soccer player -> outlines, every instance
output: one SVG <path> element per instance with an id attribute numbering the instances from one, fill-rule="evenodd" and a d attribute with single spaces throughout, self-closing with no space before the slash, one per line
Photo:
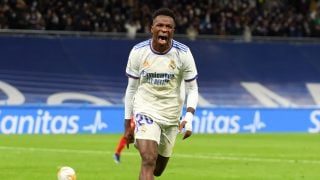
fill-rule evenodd
<path id="1" fill-rule="evenodd" d="M 127 144 L 127 140 L 126 140 L 125 136 L 123 136 L 120 138 L 120 142 L 119 140 L 114 156 L 113 156 L 115 163 L 118 163 L 116 164 L 120 163 L 120 161 L 121 153 L 124 148 Z M 132 118 L 131 117 L 130 123 L 131 129 L 134 129 L 135 127 L 134 119 Z"/>
<path id="2" fill-rule="evenodd" d="M 153 180 L 155 176 L 160 176 L 165 169 L 173 150 L 177 134 L 184 128 L 185 130 L 183 139 L 188 138 L 192 133 L 192 121 L 198 101 L 197 71 L 193 56 L 189 48 L 185 45 L 173 39 L 175 27 L 175 15 L 169 8 L 161 8 L 153 13 L 153 21 L 151 27 L 152 38 L 144 41 L 134 46 L 130 52 L 126 69 L 126 73 L 128 77 L 128 83 L 125 95 L 125 130 L 124 135 L 127 141 L 127 146 L 134 141 L 141 157 L 141 164 L 139 178 L 141 180 Z M 183 81 L 185 82 L 187 101 L 186 113 L 180 124 L 180 118 L 184 103 L 180 95 L 181 88 L 180 87 Z M 130 125 L 130 118 L 134 115 L 136 127 L 133 130 Z"/>

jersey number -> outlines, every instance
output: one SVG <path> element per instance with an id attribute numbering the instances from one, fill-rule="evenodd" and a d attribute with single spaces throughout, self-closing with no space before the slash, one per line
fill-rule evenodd
<path id="1" fill-rule="evenodd" d="M 141 126 L 145 124 L 145 123 L 150 124 L 154 123 L 153 122 L 153 121 L 150 117 L 140 114 L 136 114 L 135 119 L 136 122 L 138 126 Z"/>

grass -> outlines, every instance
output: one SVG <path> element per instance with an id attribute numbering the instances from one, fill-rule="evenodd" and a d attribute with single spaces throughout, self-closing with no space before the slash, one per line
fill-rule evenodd
<path id="1" fill-rule="evenodd" d="M 319 167 L 320 165 L 320 134 L 211 134 L 195 134 L 187 140 L 181 141 L 182 136 L 179 134 L 176 144 L 173 155 L 164 174 L 156 179 L 163 180 L 175 180 L 179 179 L 188 180 L 210 180 L 214 179 L 221 180 L 227 179 L 238 180 L 277 179 L 281 180 L 316 179 L 320 179 Z M 83 134 L 81 135 L 0 135 L 0 179 L 7 180 L 28 180 L 57 179 L 56 175 L 58 167 L 66 165 L 74 168 L 77 173 L 77 180 L 127 180 L 138 179 L 138 175 L 140 166 L 140 158 L 137 151 L 133 146 L 123 151 L 121 164 L 114 164 L 112 157 L 121 134 L 109 134 L 91 135 Z"/>

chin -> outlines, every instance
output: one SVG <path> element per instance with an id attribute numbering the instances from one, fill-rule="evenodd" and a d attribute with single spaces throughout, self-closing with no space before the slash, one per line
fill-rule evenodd
<path id="1" fill-rule="evenodd" d="M 159 45 L 164 46 L 169 44 L 169 41 L 168 40 L 164 42 L 163 43 L 160 39 L 158 42 Z"/>
<path id="2" fill-rule="evenodd" d="M 167 43 L 159 43 L 160 46 L 167 46 L 169 44 Z"/>

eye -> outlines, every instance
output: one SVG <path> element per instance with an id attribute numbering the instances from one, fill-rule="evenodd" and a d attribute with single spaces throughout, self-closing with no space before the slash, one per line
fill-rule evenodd
<path id="1" fill-rule="evenodd" d="M 162 24 L 157 24 L 156 26 L 160 28 L 165 26 Z"/>
<path id="2" fill-rule="evenodd" d="M 173 26 L 169 25 L 165 26 L 169 29 L 173 29 Z"/>

